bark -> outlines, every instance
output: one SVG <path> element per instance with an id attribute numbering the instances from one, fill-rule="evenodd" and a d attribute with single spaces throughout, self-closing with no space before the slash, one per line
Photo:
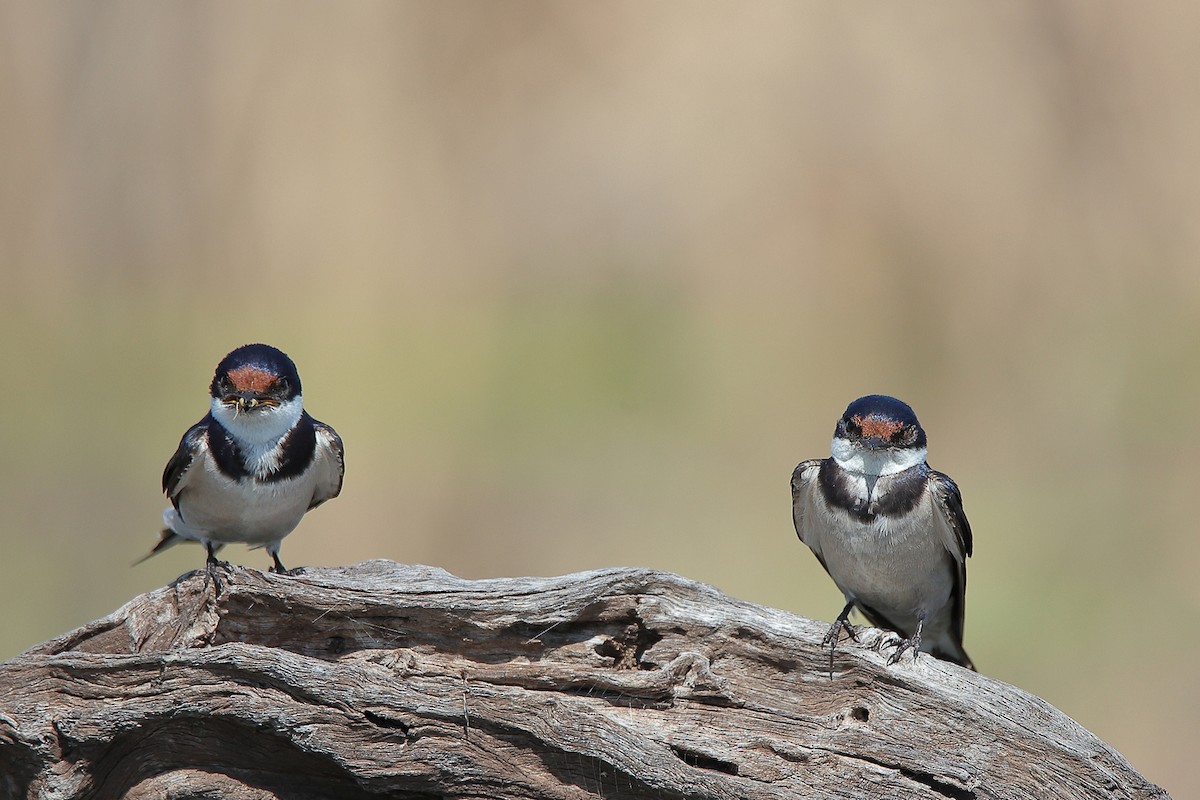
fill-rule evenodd
<path id="1" fill-rule="evenodd" d="M 1008 685 L 923 655 L 889 666 L 876 647 L 890 637 L 867 628 L 839 646 L 830 678 L 828 649 L 820 646 L 828 625 L 738 600 L 672 574 L 642 569 L 609 569 L 553 578 L 462 580 L 436 569 L 375 561 L 349 567 L 311 569 L 296 577 L 232 567 L 186 575 L 173 585 L 136 598 L 112 615 L 32 649 L 0 667 L 0 797 L 105 798 L 606 798 L 819 798 L 1165 798 L 1167 794 L 1138 775 L 1120 755 L 1043 701 Z"/>

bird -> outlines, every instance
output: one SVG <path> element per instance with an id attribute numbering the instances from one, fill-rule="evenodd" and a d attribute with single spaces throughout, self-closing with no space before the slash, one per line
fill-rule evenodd
<path id="1" fill-rule="evenodd" d="M 281 350 L 259 342 L 236 348 L 219 362 L 210 385 L 210 407 L 208 413 L 185 433 L 162 475 L 162 488 L 172 504 L 164 510 L 161 540 L 136 564 L 185 539 L 201 543 L 207 552 L 206 567 L 210 570 L 219 563 L 215 554 L 226 544 L 235 542 L 266 550 L 273 560 L 271 572 L 288 573 L 279 556 L 280 544 L 310 510 L 339 495 L 345 470 L 343 441 L 332 427 L 311 417 L 304 409 L 301 382 L 294 362 Z"/>
<path id="2" fill-rule="evenodd" d="M 911 650 L 915 661 L 921 651 L 975 671 L 963 645 L 967 557 L 973 552 L 973 539 L 958 486 L 948 475 L 928 467 L 927 436 L 910 405 L 888 395 L 868 395 L 852 401 L 836 424 L 829 458 L 804 460 L 794 470 L 791 481 L 794 525 L 799 539 L 810 548 L 843 595 L 846 603 L 822 643 L 830 647 L 830 674 L 832 679 L 833 657 L 842 630 L 858 640 L 847 618 L 855 607 L 875 627 L 891 631 L 900 637 L 887 664 L 897 663 L 904 652 Z"/>

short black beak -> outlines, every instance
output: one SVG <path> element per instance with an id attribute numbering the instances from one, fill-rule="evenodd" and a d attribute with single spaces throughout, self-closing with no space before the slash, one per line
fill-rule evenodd
<path id="1" fill-rule="evenodd" d="M 234 404 L 239 412 L 246 412 L 264 406 L 273 406 L 278 405 L 277 401 L 267 396 L 258 394 L 248 393 L 239 393 L 225 396 L 224 402 Z"/>
<path id="2" fill-rule="evenodd" d="M 887 440 L 881 437 L 874 435 L 865 435 L 860 438 L 860 443 L 867 448 L 872 449 L 880 449 L 890 447 L 891 443 Z"/>

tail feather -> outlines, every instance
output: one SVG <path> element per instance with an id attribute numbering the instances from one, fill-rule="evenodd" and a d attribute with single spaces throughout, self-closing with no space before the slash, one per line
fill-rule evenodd
<path id="1" fill-rule="evenodd" d="M 180 536 L 169 529 L 163 529 L 161 533 L 161 540 L 154 546 L 150 552 L 133 562 L 130 566 L 137 566 L 160 552 L 184 540 L 184 537 Z"/>

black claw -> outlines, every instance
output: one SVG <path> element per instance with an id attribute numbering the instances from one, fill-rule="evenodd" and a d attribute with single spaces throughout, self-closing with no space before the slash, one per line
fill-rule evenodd
<path id="1" fill-rule="evenodd" d="M 279 574 L 290 574 L 279 558 L 278 553 L 274 552 L 269 553 L 273 557 L 274 564 L 269 571 Z"/>
<path id="2" fill-rule="evenodd" d="M 849 640 L 859 642 L 855 628 L 845 619 L 839 617 L 831 626 L 822 641 L 822 646 L 826 646 L 831 645 L 835 647 L 840 639 L 840 634 L 844 630 Z"/>
<path id="3" fill-rule="evenodd" d="M 215 587 L 215 594 L 218 596 L 222 594 L 224 590 L 224 585 L 219 576 L 219 570 L 229 565 L 225 562 L 218 560 L 215 555 L 216 548 L 211 542 L 205 544 L 207 555 L 205 569 L 207 578 L 211 579 Z"/>
<path id="4" fill-rule="evenodd" d="M 889 657 L 886 663 L 892 665 L 899 662 L 904 652 L 911 649 L 913 652 L 913 660 L 915 661 L 919 655 L 919 643 L 915 644 L 913 639 L 902 639 L 897 642 L 897 648 L 893 654 Z"/>
<path id="5" fill-rule="evenodd" d="M 847 603 L 827 633 L 822 641 L 822 647 L 829 645 L 829 672 L 830 680 L 833 681 L 834 655 L 840 637 L 841 631 L 844 630 L 850 640 L 858 642 L 857 635 L 853 627 L 848 621 L 849 614 L 855 604 L 851 601 Z"/>
<path id="6" fill-rule="evenodd" d="M 887 660 L 887 665 L 892 665 L 898 662 L 905 651 L 912 649 L 914 663 L 919 656 L 922 630 L 925 617 L 923 613 L 918 616 L 917 627 L 912 637 L 907 639 L 900 639 L 896 645 L 897 649 Z"/>
<path id="7" fill-rule="evenodd" d="M 211 580 L 215 588 L 215 595 L 219 597 L 224 591 L 224 584 L 220 577 L 219 571 L 224 566 L 228 566 L 223 562 L 214 560 L 206 562 L 205 574 L 207 579 Z"/>

